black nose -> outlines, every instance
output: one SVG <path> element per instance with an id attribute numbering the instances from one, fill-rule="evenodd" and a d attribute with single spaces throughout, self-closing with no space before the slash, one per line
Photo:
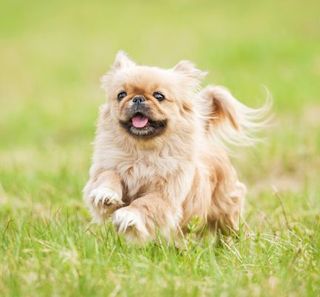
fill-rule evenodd
<path id="1" fill-rule="evenodd" d="M 142 96 L 135 96 L 134 98 L 133 96 L 132 102 L 136 104 L 140 104 L 145 101 L 145 98 Z"/>

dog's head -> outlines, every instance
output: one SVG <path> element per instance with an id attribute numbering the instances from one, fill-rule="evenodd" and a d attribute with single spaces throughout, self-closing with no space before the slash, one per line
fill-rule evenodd
<path id="1" fill-rule="evenodd" d="M 205 73 L 197 69 L 189 61 L 181 61 L 174 67 L 170 69 L 162 69 L 155 67 L 144 66 L 138 65 L 134 62 L 123 52 L 119 52 L 116 57 L 111 69 L 106 75 L 102 77 L 102 86 L 106 91 L 109 101 L 111 118 L 114 123 L 119 125 L 126 134 L 133 138 L 146 141 L 151 140 L 158 136 L 173 133 L 187 132 L 191 127 L 192 123 L 193 105 L 193 95 Z"/>

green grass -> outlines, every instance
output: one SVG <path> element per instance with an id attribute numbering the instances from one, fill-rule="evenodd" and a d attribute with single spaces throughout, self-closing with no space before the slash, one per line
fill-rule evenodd
<path id="1" fill-rule="evenodd" d="M 2 0 L 0 4 L 0 259 L 0 296 L 257 296 L 320 296 L 320 93 L 319 89 L 320 73 L 320 3 L 314 0 L 302 3 L 298 0 L 288 1 L 153 1 L 16 1 Z M 242 150 L 234 161 L 242 180 L 248 184 L 249 190 L 245 218 L 246 224 L 241 231 L 238 239 L 229 240 L 225 238 L 219 241 L 212 237 L 197 240 L 191 235 L 181 250 L 159 243 L 140 248 L 129 246 L 115 234 L 111 226 L 89 226 L 90 217 L 82 202 L 81 191 L 87 177 L 91 154 L 91 144 L 98 107 L 105 99 L 99 87 L 99 78 L 108 68 L 119 48 L 126 50 L 138 62 L 171 68 L 179 59 L 192 59 L 199 67 L 211 71 L 205 82 L 226 85 L 246 104 L 258 106 L 265 96 L 261 86 L 266 85 L 274 97 L 275 123 L 267 133 L 267 143 L 254 149 Z"/>

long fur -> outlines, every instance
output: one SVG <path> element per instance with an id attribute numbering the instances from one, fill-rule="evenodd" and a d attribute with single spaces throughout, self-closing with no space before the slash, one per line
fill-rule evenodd
<path id="1" fill-rule="evenodd" d="M 270 111 L 272 106 L 272 100 L 270 95 L 268 92 L 265 104 L 261 107 L 256 109 L 248 107 L 236 99 L 229 90 L 222 86 L 208 86 L 199 93 L 200 110 L 207 124 L 208 135 L 213 139 L 213 142 L 222 142 L 238 146 L 251 146 L 257 143 L 261 138 L 257 137 L 257 133 L 266 127 L 270 123 L 271 119 Z"/>
<path id="2" fill-rule="evenodd" d="M 90 177 L 84 189 L 84 199 L 95 220 L 100 222 L 111 217 L 118 232 L 123 233 L 128 239 L 144 241 L 155 238 L 158 231 L 168 239 L 179 234 L 180 230 L 186 230 L 187 223 L 195 216 L 200 217 L 204 223 L 213 229 L 219 228 L 223 230 L 237 229 L 244 202 L 247 187 L 238 180 L 237 175 L 229 160 L 225 142 L 240 145 L 252 145 L 256 139 L 254 135 L 264 124 L 264 120 L 270 109 L 269 100 L 261 109 L 252 109 L 239 102 L 223 87 L 211 86 L 199 91 L 200 83 L 205 74 L 187 61 L 181 61 L 175 67 L 166 70 L 155 67 L 141 66 L 129 59 L 125 53 L 119 52 L 111 69 L 101 80 L 109 101 L 101 107 L 94 147 L 93 161 L 90 171 Z M 153 119 L 166 119 L 169 123 L 163 134 L 150 139 L 138 139 L 127 133 L 119 123 L 125 116 L 125 111 L 130 107 L 132 95 L 145 95 Z M 166 94 L 166 99 L 160 103 L 150 95 L 160 89 Z M 121 102 L 117 101 L 116 95 L 122 88 L 127 90 L 129 98 Z"/>

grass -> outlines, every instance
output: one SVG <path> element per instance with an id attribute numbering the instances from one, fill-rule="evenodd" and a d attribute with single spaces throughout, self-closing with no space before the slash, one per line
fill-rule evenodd
<path id="1" fill-rule="evenodd" d="M 0 205 L 0 296 L 274 296 L 320 296 L 320 186 L 319 179 L 320 157 L 320 93 L 319 89 L 320 67 L 320 24 L 318 13 L 320 6 L 318 1 L 242 1 L 120 1 L 19 1 L 3 0 L 1 4 L 0 19 Z M 249 186 L 245 223 L 237 239 L 231 240 L 223 238 L 219 241 L 212 237 L 197 240 L 191 235 L 182 251 L 158 242 L 142 248 L 129 246 L 115 234 L 111 226 L 89 226 L 90 218 L 81 200 L 81 191 L 87 177 L 97 108 L 105 100 L 97 79 L 108 69 L 116 51 L 122 48 L 139 62 L 171 68 L 180 59 L 194 60 L 199 67 L 211 71 L 205 82 L 226 85 L 247 104 L 256 106 L 263 101 L 264 95 L 261 86 L 265 84 L 274 96 L 275 125 L 267 132 L 267 143 L 251 150 L 242 150 L 234 161 L 241 177 Z"/>

